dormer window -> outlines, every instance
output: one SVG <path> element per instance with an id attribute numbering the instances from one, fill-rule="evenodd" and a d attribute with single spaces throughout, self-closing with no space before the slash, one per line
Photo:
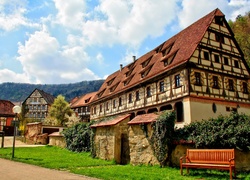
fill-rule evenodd
<path id="1" fill-rule="evenodd" d="M 97 94 L 98 98 L 100 98 L 103 94 L 106 89 L 102 90 L 101 92 Z"/>
<path id="2" fill-rule="evenodd" d="M 172 43 L 172 44 L 168 46 L 168 47 L 163 50 L 162 51 L 162 55 L 164 56 L 168 55 L 172 48 L 174 43 Z"/>
<path id="3" fill-rule="evenodd" d="M 144 68 L 149 64 L 149 63 L 153 56 L 152 56 L 146 60 L 145 61 L 141 63 L 143 69 Z"/>
<path id="4" fill-rule="evenodd" d="M 85 98 L 85 103 L 88 103 L 90 100 L 90 98 L 86 99 Z"/>
<path id="5" fill-rule="evenodd" d="M 113 92 L 117 87 L 119 83 L 120 82 L 117 83 L 110 88 L 110 92 Z"/>
<path id="6" fill-rule="evenodd" d="M 219 16 L 216 16 L 215 19 L 215 23 L 221 26 L 223 26 L 223 17 Z"/>
<path id="7" fill-rule="evenodd" d="M 162 60 L 160 61 L 163 61 L 165 67 L 166 66 L 168 65 L 171 64 L 177 53 L 177 51 L 176 51 L 172 53 L 167 56 Z"/>
<path id="8" fill-rule="evenodd" d="M 153 65 L 152 65 L 145 70 L 141 72 L 141 78 L 145 78 L 143 77 L 147 76 L 151 69 Z"/>
<path id="9" fill-rule="evenodd" d="M 133 67 L 132 69 L 131 69 L 127 72 L 125 73 L 126 77 L 130 76 L 134 69 Z"/>
<path id="10" fill-rule="evenodd" d="M 115 78 L 113 78 L 107 82 L 107 86 L 110 86 L 113 82 Z"/>

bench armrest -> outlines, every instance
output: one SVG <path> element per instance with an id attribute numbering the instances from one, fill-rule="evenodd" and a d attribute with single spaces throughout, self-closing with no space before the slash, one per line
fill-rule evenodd
<path id="1" fill-rule="evenodd" d="M 231 166 L 232 161 L 234 165 L 234 158 L 230 158 L 232 159 L 229 159 L 229 163 Z"/>
<path id="2" fill-rule="evenodd" d="M 180 159 L 180 163 L 182 163 L 184 159 L 184 162 L 188 162 L 186 161 L 190 162 L 189 158 L 187 157 L 189 156 L 182 156 Z"/>

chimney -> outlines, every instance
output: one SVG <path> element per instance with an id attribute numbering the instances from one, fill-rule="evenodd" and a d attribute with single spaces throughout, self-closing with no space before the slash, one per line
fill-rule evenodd
<path id="1" fill-rule="evenodd" d="M 136 56 L 133 56 L 133 62 L 137 61 L 136 60 Z"/>
<path id="2" fill-rule="evenodd" d="M 120 64 L 120 71 L 122 71 L 123 66 L 124 65 Z"/>

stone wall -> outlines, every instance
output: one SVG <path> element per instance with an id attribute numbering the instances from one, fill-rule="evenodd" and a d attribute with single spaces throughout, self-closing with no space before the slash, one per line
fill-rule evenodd
<path id="1" fill-rule="evenodd" d="M 123 156 L 121 153 L 122 149 L 121 138 L 123 134 L 129 135 L 128 134 L 128 126 L 127 124 L 129 120 L 129 117 L 127 118 L 121 122 L 115 125 L 110 126 L 106 126 L 96 127 L 95 135 L 94 140 L 95 147 L 94 147 L 96 155 L 99 158 L 107 160 L 114 160 L 119 164 L 120 164 L 122 160 L 122 156 L 127 157 L 127 156 L 123 154 Z M 128 151 L 128 155 L 129 157 L 129 153 Z"/>
<path id="2" fill-rule="evenodd" d="M 106 127 L 99 127 L 96 129 L 95 136 L 95 152 L 97 157 L 101 159 L 107 160 L 111 160 L 114 159 L 114 150 L 115 144 L 114 127 L 110 126 Z"/>
<path id="3" fill-rule="evenodd" d="M 55 132 L 49 135 L 49 145 L 56 146 L 63 148 L 67 147 L 66 146 L 66 142 L 65 137 L 58 132 Z"/>
<path id="4" fill-rule="evenodd" d="M 26 143 L 31 144 L 48 144 L 48 134 L 46 133 L 42 134 L 42 123 L 40 122 L 37 122 L 33 123 L 28 123 L 26 126 L 25 137 Z"/>
<path id="5" fill-rule="evenodd" d="M 157 159 L 154 155 L 154 153 L 149 142 L 144 133 L 140 125 L 133 125 L 129 127 L 129 136 L 130 156 L 130 163 L 134 165 L 142 164 L 153 165 L 159 164 L 158 160 Z M 151 126 L 149 125 L 147 125 L 148 132 L 147 136 L 151 137 L 151 131 L 152 133 Z"/>

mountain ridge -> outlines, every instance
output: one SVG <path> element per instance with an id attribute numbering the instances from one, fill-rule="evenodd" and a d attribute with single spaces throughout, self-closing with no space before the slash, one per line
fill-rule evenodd
<path id="1" fill-rule="evenodd" d="M 91 92 L 98 91 L 102 84 L 103 84 L 104 80 L 94 80 L 92 81 L 83 81 L 75 83 L 63 84 L 37 84 L 19 83 L 5 82 L 0 84 L 0 99 L 3 100 L 8 100 L 12 102 L 23 102 L 36 88 L 39 89 L 56 97 L 60 94 L 64 96 L 67 101 L 69 101 L 75 97 L 78 97 Z"/>

